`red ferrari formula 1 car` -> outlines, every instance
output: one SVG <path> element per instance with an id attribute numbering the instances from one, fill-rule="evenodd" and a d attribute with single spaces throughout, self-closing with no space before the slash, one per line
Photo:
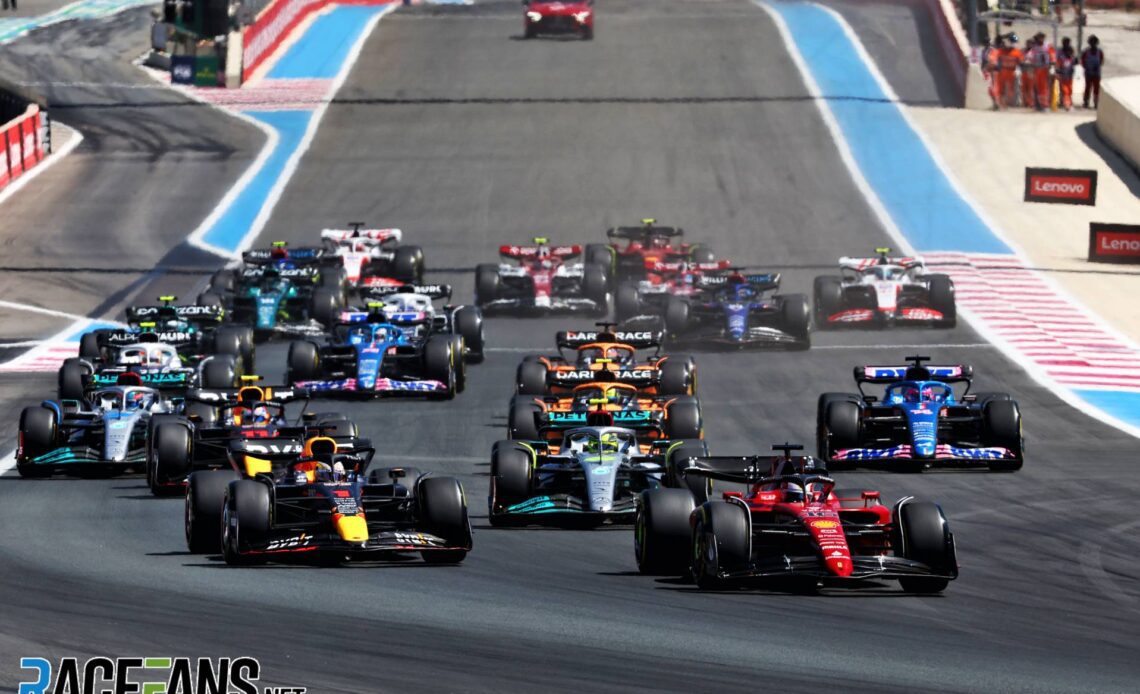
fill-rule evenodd
<path id="1" fill-rule="evenodd" d="M 859 581 L 898 580 L 904 592 L 939 593 L 959 574 L 953 536 L 939 505 L 905 496 L 892 507 L 882 505 L 878 491 L 838 489 L 819 460 L 790 454 L 803 446 L 785 444 L 772 447 L 784 455 L 692 458 L 678 472 L 685 477 L 696 476 L 748 485 L 747 492 L 724 492 L 721 500 L 709 501 L 697 507 L 688 483 L 679 489 L 655 488 L 642 493 L 635 529 L 635 553 L 641 573 L 691 575 L 702 590 L 767 580 L 797 591 L 814 591 L 820 584 L 841 585 Z"/>
<path id="2" fill-rule="evenodd" d="M 594 19 L 593 0 L 581 0 L 564 2 L 545 0 L 524 0 L 524 37 L 530 39 L 542 34 L 577 34 L 584 40 L 593 40 Z"/>
<path id="3" fill-rule="evenodd" d="M 543 313 L 584 311 L 604 316 L 608 310 L 610 281 L 607 266 L 595 263 L 569 262 L 582 254 L 582 247 L 578 245 L 551 246 L 546 237 L 535 237 L 531 246 L 501 245 L 499 252 L 503 258 L 517 261 L 517 266 L 507 263 L 478 265 L 476 269 L 476 301 L 485 314 L 497 311 L 534 314 Z"/>
<path id="4" fill-rule="evenodd" d="M 715 259 L 711 250 L 703 244 L 673 243 L 684 236 L 684 230 L 674 227 L 658 226 L 655 219 L 642 219 L 642 225 L 611 228 L 606 233 L 610 244 L 591 244 L 586 247 L 586 261 L 611 265 L 611 274 L 620 282 L 644 279 L 657 261 L 670 262 L 685 260 L 695 263 L 711 263 Z M 627 242 L 623 247 L 621 241 Z"/>
<path id="5" fill-rule="evenodd" d="M 670 296 L 695 296 L 712 284 L 723 282 L 732 266 L 731 262 L 727 260 L 699 263 L 688 261 L 687 255 L 672 261 L 645 260 L 646 278 L 622 282 L 615 294 L 615 318 L 620 321 L 644 314 L 661 315 L 665 313 Z"/>

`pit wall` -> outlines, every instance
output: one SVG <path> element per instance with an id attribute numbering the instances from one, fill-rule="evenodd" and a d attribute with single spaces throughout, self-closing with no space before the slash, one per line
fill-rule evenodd
<path id="1" fill-rule="evenodd" d="M 1109 79 L 1101 83 L 1100 99 L 1097 112 L 1096 126 L 1098 134 L 1136 169 L 1140 171 L 1140 75 Z M 1140 223 L 1139 219 L 1131 223 Z"/>

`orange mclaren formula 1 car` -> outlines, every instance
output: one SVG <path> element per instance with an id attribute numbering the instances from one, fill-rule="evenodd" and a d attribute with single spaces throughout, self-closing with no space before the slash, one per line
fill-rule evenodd
<path id="1" fill-rule="evenodd" d="M 614 324 L 598 323 L 600 331 L 561 331 L 556 334 L 557 356 L 528 356 L 518 365 L 515 391 L 520 395 L 568 394 L 580 385 L 596 380 L 601 372 L 606 372 L 613 381 L 634 386 L 644 395 L 696 395 L 697 379 L 696 363 L 690 356 L 660 354 L 662 338 L 661 332 L 643 331 L 639 332 L 613 331 Z M 566 350 L 574 350 L 573 355 L 567 355 Z M 652 349 L 652 354 L 638 354 Z"/>
<path id="2" fill-rule="evenodd" d="M 688 440 L 703 439 L 703 424 L 699 401 L 693 396 L 648 395 L 640 392 L 636 386 L 615 381 L 611 371 L 599 371 L 594 381 L 576 386 L 568 393 L 542 396 L 517 395 L 511 400 L 508 422 L 508 438 L 515 440 L 544 441 L 555 447 L 566 429 L 587 425 L 591 417 L 604 413 L 611 426 L 634 430 L 640 445 L 647 450 L 661 440 Z"/>

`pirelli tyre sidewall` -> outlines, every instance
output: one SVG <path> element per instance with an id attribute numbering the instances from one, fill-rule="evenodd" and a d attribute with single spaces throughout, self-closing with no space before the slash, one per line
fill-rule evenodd
<path id="1" fill-rule="evenodd" d="M 462 562 L 472 545 L 472 538 L 465 493 L 459 481 L 453 477 L 429 476 L 417 484 L 416 491 L 420 521 L 427 532 L 445 540 L 449 546 L 461 549 L 445 550 L 425 550 L 420 554 L 427 563 L 445 564 Z"/>
<path id="2" fill-rule="evenodd" d="M 682 439 L 704 439 L 703 422 L 699 401 L 695 397 L 683 396 L 675 399 L 666 406 L 665 428 L 668 438 L 673 440 Z"/>
<path id="3" fill-rule="evenodd" d="M 462 336 L 465 342 L 466 351 L 465 358 L 468 363 L 481 363 L 484 359 L 485 337 L 482 310 L 475 306 L 463 306 L 455 311 L 453 318 L 455 333 Z"/>
<path id="4" fill-rule="evenodd" d="M 661 395 L 691 396 L 696 395 L 696 363 L 691 357 L 683 355 L 671 355 L 659 364 L 659 381 L 658 390 Z"/>
<path id="5" fill-rule="evenodd" d="M 205 470 L 193 472 L 189 477 L 185 505 L 184 522 L 187 545 L 190 552 L 195 554 L 218 553 L 221 549 L 222 515 L 226 489 L 229 483 L 239 478 L 239 473 L 231 470 Z"/>
<path id="6" fill-rule="evenodd" d="M 747 568 L 750 560 L 750 544 L 748 511 L 738 504 L 725 501 L 710 501 L 701 506 L 697 513 L 693 531 L 691 569 L 694 580 L 701 589 L 716 589 L 723 586 L 723 581 L 719 577 L 720 572 L 742 571 Z"/>
<path id="7" fill-rule="evenodd" d="M 244 553 L 251 549 L 257 549 L 266 543 L 271 524 L 271 491 L 268 484 L 260 480 L 242 479 L 230 482 L 225 490 L 223 507 L 221 547 L 223 556 L 227 564 L 248 564 L 257 561 L 258 556 Z"/>
<path id="8" fill-rule="evenodd" d="M 696 506 L 693 497 L 685 489 L 667 488 L 655 488 L 640 494 L 634 528 L 635 557 L 640 573 L 647 575 L 661 575 L 684 576 L 688 573 L 692 539 L 690 517 Z"/>
<path id="9" fill-rule="evenodd" d="M 439 381 L 446 385 L 446 391 L 437 396 L 446 399 L 453 398 L 457 392 L 456 377 L 456 365 L 453 353 L 453 343 L 450 335 L 438 334 L 430 337 L 424 347 L 424 378 Z"/>
<path id="10" fill-rule="evenodd" d="M 79 358 L 69 358 L 64 361 L 58 372 L 58 396 L 60 400 L 72 400 L 83 401 L 85 397 L 88 383 L 91 373 L 91 369 L 88 363 Z"/>
<path id="11" fill-rule="evenodd" d="M 475 295 L 476 301 L 481 307 L 499 298 L 501 279 L 499 273 L 499 266 L 495 264 L 479 264 L 476 269 L 476 280 Z"/>
<path id="12" fill-rule="evenodd" d="M 522 502 L 530 498 L 533 492 L 533 475 L 535 460 L 533 453 L 524 445 L 510 441 L 499 441 L 493 446 L 491 458 L 491 482 L 489 497 L 489 511 L 492 516 L 506 507 Z"/>
<path id="13" fill-rule="evenodd" d="M 321 376 L 320 354 L 318 346 L 314 343 L 307 341 L 292 341 L 289 346 L 287 358 L 286 383 L 291 386 L 296 382 L 301 381 L 319 380 Z"/>
<path id="14" fill-rule="evenodd" d="M 190 428 L 187 424 L 174 420 L 169 420 L 159 424 L 154 431 L 151 446 L 152 454 L 148 469 L 151 492 L 161 496 L 167 485 L 180 481 L 189 474 L 193 458 L 193 438 Z"/>
<path id="15" fill-rule="evenodd" d="M 843 297 L 842 278 L 835 276 L 819 276 L 814 279 L 813 290 L 813 310 L 816 330 L 828 328 L 828 317 L 843 309 Z"/>
<path id="16" fill-rule="evenodd" d="M 522 361 L 516 369 L 516 393 L 520 395 L 540 396 L 546 394 L 548 370 L 545 364 L 536 360 Z"/>
<path id="17" fill-rule="evenodd" d="M 933 572 L 945 576 L 957 576 L 957 562 L 953 536 L 941 508 L 936 504 L 911 498 L 899 500 L 892 511 L 893 528 L 892 545 L 896 555 L 924 564 Z M 900 585 L 909 592 L 930 593 L 941 592 L 949 582 L 947 578 L 917 576 L 900 579 Z"/>
<path id="18" fill-rule="evenodd" d="M 533 397 L 527 396 L 516 396 L 512 399 L 508 412 L 508 438 L 516 440 L 536 440 L 538 436 L 537 416 L 541 413 L 541 407 L 535 402 Z"/>
<path id="19" fill-rule="evenodd" d="M 55 449 L 59 438 L 58 428 L 59 424 L 55 410 L 40 406 L 31 406 L 23 409 L 20 416 L 19 429 L 22 443 L 20 456 L 17 460 L 17 470 L 21 477 L 42 477 L 52 474 L 51 466 L 32 465 L 26 462 Z"/>

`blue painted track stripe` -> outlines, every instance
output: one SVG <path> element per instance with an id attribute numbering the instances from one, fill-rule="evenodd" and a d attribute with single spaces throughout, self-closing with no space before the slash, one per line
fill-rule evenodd
<path id="1" fill-rule="evenodd" d="M 351 48 L 355 45 L 368 23 L 369 19 L 383 9 L 377 6 L 337 6 L 331 11 L 319 16 L 307 30 L 302 40 L 292 45 L 267 74 L 268 79 L 313 79 L 317 78 L 332 79 L 339 73 Z"/>

